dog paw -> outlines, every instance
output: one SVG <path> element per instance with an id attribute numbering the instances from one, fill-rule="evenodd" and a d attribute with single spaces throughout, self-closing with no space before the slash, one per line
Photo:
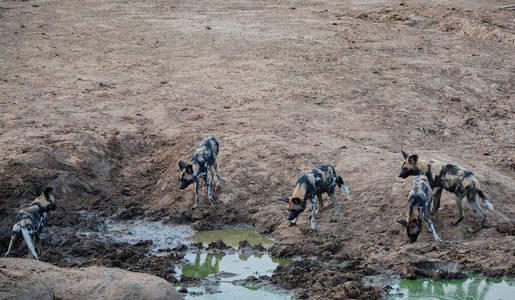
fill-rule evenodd
<path id="1" fill-rule="evenodd" d="M 311 229 L 311 233 L 316 233 L 317 232 L 316 229 Z"/>

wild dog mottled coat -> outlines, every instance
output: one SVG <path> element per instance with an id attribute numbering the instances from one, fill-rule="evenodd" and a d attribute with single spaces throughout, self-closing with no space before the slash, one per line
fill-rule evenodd
<path id="1" fill-rule="evenodd" d="M 210 205 L 213 206 L 213 200 L 211 192 L 211 182 L 207 173 L 210 171 L 213 182 L 215 173 L 217 178 L 216 186 L 220 186 L 220 180 L 217 157 L 219 150 L 219 142 L 213 137 L 208 137 L 202 141 L 199 147 L 193 155 L 190 164 L 187 164 L 182 161 L 179 161 L 179 166 L 181 170 L 179 189 L 184 189 L 192 183 L 195 183 L 195 206 L 199 205 L 199 194 L 198 196 L 199 179 L 203 179 L 206 183 Z"/>
<path id="2" fill-rule="evenodd" d="M 440 200 L 442 189 L 444 189 L 455 194 L 458 211 L 458 220 L 451 225 L 456 225 L 463 220 L 462 199 L 466 196 L 469 203 L 472 207 L 480 216 L 479 229 L 483 228 L 486 217 L 486 215 L 477 202 L 476 195 L 479 195 L 485 206 L 492 210 L 494 209 L 493 205 L 488 201 L 481 188 L 478 179 L 471 171 L 454 164 L 445 163 L 435 160 L 426 161 L 418 159 L 418 155 L 410 155 L 401 150 L 405 160 L 398 177 L 406 178 L 411 175 L 417 175 L 422 174 L 426 175 L 433 192 L 433 205 L 431 213 L 436 215 L 440 205 Z"/>
<path id="3" fill-rule="evenodd" d="M 40 235 L 44 225 L 44 221 L 49 211 L 56 209 L 55 201 L 52 188 L 48 187 L 30 205 L 20 210 L 17 214 L 15 223 L 12 230 L 11 239 L 9 244 L 7 253 L 5 255 L 6 258 L 10 252 L 12 247 L 18 236 L 21 233 L 26 243 L 29 250 L 29 257 L 39 259 L 38 255 L 34 247 L 34 238 L 38 243 L 38 252 L 41 257 L 41 242 Z"/>
<path id="4" fill-rule="evenodd" d="M 344 183 L 342 178 L 336 174 L 334 167 L 324 164 L 315 167 L 315 168 L 301 175 L 298 179 L 291 197 L 281 197 L 280 200 L 289 203 L 288 214 L 288 218 L 291 226 L 295 225 L 298 218 L 299 214 L 305 210 L 307 201 L 310 200 L 312 204 L 311 229 L 312 231 L 316 231 L 316 218 L 319 212 L 323 208 L 322 195 L 323 193 L 327 193 L 333 202 L 335 210 L 335 214 L 331 221 L 332 222 L 337 222 L 340 209 L 337 201 L 334 195 L 335 187 L 337 186 L 344 190 L 345 194 L 349 197 L 349 189 Z M 318 208 L 316 207 L 317 199 L 320 203 Z"/>
<path id="5" fill-rule="evenodd" d="M 399 220 L 398 223 L 406 227 L 408 236 L 411 243 L 415 242 L 422 229 L 422 219 L 424 219 L 428 225 L 430 231 L 432 232 L 434 239 L 438 241 L 439 239 L 429 215 L 428 210 L 432 200 L 432 191 L 428 179 L 424 174 L 416 176 L 410 193 L 408 197 L 408 206 L 409 204 L 406 220 Z"/>

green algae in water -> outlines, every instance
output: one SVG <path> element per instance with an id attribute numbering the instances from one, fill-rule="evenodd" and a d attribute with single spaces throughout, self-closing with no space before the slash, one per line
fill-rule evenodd
<path id="1" fill-rule="evenodd" d="M 402 280 L 397 284 L 393 286 L 392 295 L 392 299 L 398 300 L 403 299 L 429 299 L 481 300 L 515 299 L 515 280 L 511 279 L 490 279 L 468 278 L 470 279 L 452 280 L 447 280 L 433 281 L 428 279 L 410 280 Z"/>
<path id="2" fill-rule="evenodd" d="M 240 241 L 246 240 L 253 246 L 260 244 L 264 247 L 267 248 L 273 245 L 273 241 L 270 239 L 257 233 L 250 228 L 243 229 L 224 229 L 220 230 L 200 231 L 196 232 L 192 237 L 186 239 L 195 242 L 202 242 L 203 244 L 207 244 L 218 240 L 222 240 L 225 244 L 233 247 L 238 248 Z"/>

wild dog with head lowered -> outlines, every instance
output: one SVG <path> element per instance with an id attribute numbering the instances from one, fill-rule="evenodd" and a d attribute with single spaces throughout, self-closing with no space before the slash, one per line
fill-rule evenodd
<path id="1" fill-rule="evenodd" d="M 344 183 L 342 177 L 337 175 L 334 167 L 325 164 L 317 166 L 313 169 L 301 175 L 298 179 L 292 195 L 291 197 L 282 197 L 278 199 L 289 204 L 288 217 L 291 226 L 295 225 L 298 218 L 299 214 L 305 210 L 307 200 L 311 201 L 312 205 L 311 226 L 311 230 L 312 232 L 316 231 L 316 217 L 323 206 L 322 197 L 322 193 L 327 193 L 333 202 L 335 210 L 335 214 L 331 220 L 331 222 L 337 222 L 340 208 L 334 195 L 335 187 L 338 186 L 341 190 L 342 188 L 349 199 L 349 189 Z M 317 200 L 321 203 L 318 208 L 316 206 Z"/>
<path id="2" fill-rule="evenodd" d="M 440 200 L 442 189 L 444 189 L 455 194 L 458 211 L 458 219 L 450 225 L 455 226 L 462 221 L 464 216 L 462 206 L 462 199 L 466 196 L 469 203 L 472 207 L 480 216 L 479 229 L 483 228 L 486 217 L 486 215 L 477 202 L 476 194 L 482 199 L 483 204 L 491 210 L 494 210 L 493 205 L 488 201 L 481 188 L 478 180 L 474 174 L 470 171 L 457 165 L 453 164 L 444 163 L 434 160 L 427 161 L 418 159 L 418 155 L 410 155 L 401 150 L 405 160 L 398 177 L 405 178 L 411 175 L 417 175 L 422 174 L 426 175 L 433 192 L 433 206 L 430 213 L 436 215 L 440 205 Z"/>
<path id="3" fill-rule="evenodd" d="M 433 235 L 434 239 L 438 241 L 439 239 L 429 215 L 428 210 L 428 206 L 430 206 L 432 199 L 432 191 L 428 179 L 424 174 L 416 176 L 410 193 L 408 197 L 408 202 L 409 206 L 406 220 L 399 220 L 397 222 L 407 228 L 407 233 L 411 243 L 415 242 L 417 240 L 418 236 L 422 229 L 422 219 L 425 220 L 429 228 Z"/>
<path id="4" fill-rule="evenodd" d="M 34 258 L 38 259 L 41 255 L 41 242 L 40 237 L 43 227 L 43 223 L 48 211 L 56 209 L 55 200 L 53 194 L 53 188 L 47 187 L 42 194 L 37 197 L 30 205 L 20 210 L 17 215 L 15 223 L 12 230 L 11 239 L 9 244 L 7 253 L 5 255 L 6 258 L 10 252 L 12 247 L 18 236 L 21 233 L 29 249 L 29 258 Z M 34 240 L 38 241 L 38 255 L 36 252 L 34 245 Z"/>
<path id="5" fill-rule="evenodd" d="M 213 137 L 208 137 L 201 142 L 200 146 L 193 155 L 190 164 L 187 164 L 182 161 L 179 161 L 179 166 L 181 170 L 179 189 L 184 189 L 192 183 L 195 183 L 195 207 L 199 205 L 199 196 L 198 192 L 199 184 L 199 179 L 202 179 L 206 182 L 208 195 L 211 207 L 213 207 L 213 199 L 211 191 L 211 182 L 207 173 L 210 171 L 212 180 L 214 180 L 214 174 L 216 174 L 217 179 L 216 184 L 217 188 L 220 184 L 220 180 L 217 157 L 219 150 L 219 142 Z"/>

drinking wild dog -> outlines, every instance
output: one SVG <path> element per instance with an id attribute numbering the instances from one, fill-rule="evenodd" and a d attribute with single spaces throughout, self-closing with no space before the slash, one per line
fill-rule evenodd
<path id="1" fill-rule="evenodd" d="M 193 155 L 190 163 L 188 164 L 182 161 L 179 161 L 179 167 L 181 171 L 179 189 L 183 190 L 191 184 L 195 182 L 195 207 L 199 206 L 199 180 L 203 179 L 207 186 L 208 197 L 210 202 L 211 207 L 213 207 L 213 199 L 211 191 L 211 182 L 207 173 L 210 171 L 212 180 L 214 180 L 214 174 L 216 174 L 217 179 L 216 184 L 217 188 L 220 184 L 220 180 L 217 157 L 219 150 L 219 142 L 213 137 L 208 137 L 203 140 L 198 148 Z"/>
<path id="2" fill-rule="evenodd" d="M 424 174 L 416 176 L 410 193 L 408 197 L 408 203 L 409 205 L 406 220 L 399 220 L 398 223 L 406 227 L 408 236 L 411 243 L 415 242 L 422 229 L 422 219 L 426 221 L 429 229 L 432 233 L 435 240 L 438 241 L 439 239 L 429 215 L 428 208 L 431 204 L 432 198 L 432 193 L 428 179 Z"/>
<path id="3" fill-rule="evenodd" d="M 335 214 L 331 220 L 331 222 L 337 222 L 340 208 L 334 195 L 335 187 L 338 186 L 341 190 L 342 188 L 349 199 L 349 189 L 344 183 L 342 177 L 337 175 L 334 167 L 325 164 L 317 166 L 313 169 L 301 175 L 298 179 L 291 197 L 282 197 L 278 199 L 289 204 L 288 213 L 288 219 L 290 222 L 290 227 L 296 224 L 299 214 L 305 210 L 307 201 L 311 201 L 312 205 L 311 226 L 311 230 L 312 232 L 316 231 L 316 218 L 319 212 L 323 208 L 322 195 L 323 193 L 327 193 L 333 202 L 335 210 Z M 320 203 L 318 207 L 316 205 L 318 201 Z"/>

